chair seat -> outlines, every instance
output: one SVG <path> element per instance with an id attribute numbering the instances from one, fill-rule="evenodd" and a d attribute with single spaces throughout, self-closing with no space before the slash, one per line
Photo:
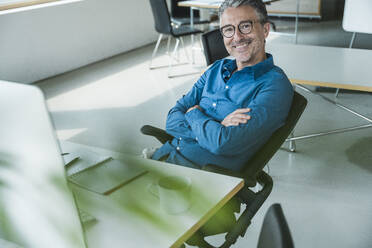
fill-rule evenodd
<path id="1" fill-rule="evenodd" d="M 180 26 L 180 27 L 172 29 L 173 35 L 175 37 L 187 36 L 188 35 L 202 33 L 202 31 L 198 29 L 189 27 L 190 26 Z"/>
<path id="2" fill-rule="evenodd" d="M 190 18 L 186 17 L 182 18 L 176 17 L 172 17 L 171 19 L 172 23 L 173 23 L 178 26 L 190 25 Z M 193 23 L 196 24 L 205 24 L 209 23 L 209 20 L 202 20 L 201 18 L 197 17 L 196 16 L 193 20 Z"/>

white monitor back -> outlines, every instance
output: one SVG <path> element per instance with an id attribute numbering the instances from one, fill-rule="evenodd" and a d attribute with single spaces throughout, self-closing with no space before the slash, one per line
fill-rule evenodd
<path id="1" fill-rule="evenodd" d="M 86 247 L 82 228 L 73 196 L 67 184 L 64 168 L 59 148 L 42 93 L 37 87 L 8 82 L 0 81 L 0 121 L 1 125 L 0 132 L 0 239 L 8 240 L 23 247 L 38 248 L 81 248 Z"/>
<path id="2" fill-rule="evenodd" d="M 372 34 L 372 24 L 371 26 L 372 20 L 372 0 L 345 0 L 345 4 L 343 20 L 343 29 L 348 32 L 365 33 Z"/>

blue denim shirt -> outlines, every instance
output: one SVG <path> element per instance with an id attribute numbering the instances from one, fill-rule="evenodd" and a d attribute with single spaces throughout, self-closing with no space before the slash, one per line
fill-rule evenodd
<path id="1" fill-rule="evenodd" d="M 280 68 L 274 65 L 272 55 L 266 53 L 267 59 L 253 66 L 246 67 L 239 71 L 234 72 L 237 67 L 235 60 L 225 59 L 217 61 L 205 72 L 188 93 L 178 100 L 175 106 L 169 111 L 166 124 L 166 132 L 175 137 L 172 141 L 165 144 L 151 157 L 157 160 L 168 154 L 167 162 L 192 167 L 201 167 L 207 164 L 212 164 L 233 170 L 239 170 L 264 143 L 269 139 L 273 132 L 284 124 L 291 105 L 293 94 L 293 88 L 285 74 Z M 226 127 L 221 124 L 222 120 L 229 114 L 239 108 L 252 108 L 248 114 L 252 117 L 247 123 L 236 126 L 230 126 Z M 203 110 L 195 109 L 186 113 L 186 111 L 195 105 L 199 105 Z"/>

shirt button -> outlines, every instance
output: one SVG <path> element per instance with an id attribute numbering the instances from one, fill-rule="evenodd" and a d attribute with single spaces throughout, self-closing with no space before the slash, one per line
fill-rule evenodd
<path id="1" fill-rule="evenodd" d="M 180 142 L 182 139 L 182 137 L 179 137 Z"/>
<path id="2" fill-rule="evenodd" d="M 230 87 L 227 85 L 224 87 L 227 89 Z"/>
<path id="3" fill-rule="evenodd" d="M 217 107 L 215 106 L 218 104 L 214 103 L 212 105 L 213 107 Z"/>
<path id="4" fill-rule="evenodd" d="M 180 149 L 181 148 L 177 146 L 176 149 L 177 150 L 179 151 Z"/>

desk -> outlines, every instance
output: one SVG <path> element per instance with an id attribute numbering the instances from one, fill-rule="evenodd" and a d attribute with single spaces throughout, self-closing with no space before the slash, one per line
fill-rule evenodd
<path id="1" fill-rule="evenodd" d="M 335 101 L 302 86 L 307 85 L 319 86 L 372 92 L 372 50 L 341 48 L 301 45 L 273 44 L 266 44 L 266 51 L 273 54 L 275 64 L 282 68 L 293 83 L 302 89 L 320 96 L 329 102 L 338 106 L 360 118 L 366 120 L 368 124 L 359 126 L 329 131 L 320 133 L 301 136 L 288 139 L 289 140 L 296 140 L 314 137 L 324 135 L 372 127 L 372 119 L 357 112 Z"/>
<path id="2" fill-rule="evenodd" d="M 139 247 L 143 248 L 166 247 L 179 247 L 199 228 L 245 185 L 243 179 L 216 174 L 157 161 L 145 159 L 92 147 L 88 147 L 68 142 L 62 142 L 62 151 L 67 152 L 79 148 L 86 148 L 101 154 L 108 155 L 125 162 L 130 165 L 145 167 L 148 173 L 133 181 L 108 196 L 99 195 L 73 185 L 72 186 L 79 207 L 96 217 L 98 221 L 86 229 L 88 248 L 119 247 Z M 183 175 L 192 179 L 192 206 L 185 214 L 177 215 L 170 215 L 163 212 L 160 208 L 157 198 L 149 193 L 147 187 L 158 178 L 164 175 Z"/>

